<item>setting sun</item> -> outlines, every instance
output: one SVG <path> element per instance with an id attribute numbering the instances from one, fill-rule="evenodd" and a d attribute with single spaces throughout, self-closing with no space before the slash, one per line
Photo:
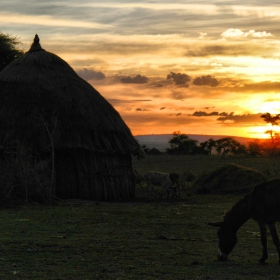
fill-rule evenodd
<path id="1" fill-rule="evenodd" d="M 260 107 L 261 112 L 265 113 L 268 112 L 271 114 L 279 114 L 280 112 L 280 102 L 278 101 L 266 101 L 262 103 Z"/>
<path id="2" fill-rule="evenodd" d="M 270 137 L 270 135 L 265 131 L 271 130 L 271 127 L 268 123 L 267 125 L 261 126 L 252 127 L 248 128 L 249 133 L 250 133 L 252 138 L 263 139 L 269 139 Z"/>

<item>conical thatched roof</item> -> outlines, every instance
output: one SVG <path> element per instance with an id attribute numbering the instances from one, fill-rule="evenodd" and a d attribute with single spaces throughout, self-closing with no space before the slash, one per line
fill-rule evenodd
<path id="1" fill-rule="evenodd" d="M 41 48 L 37 34 L 33 44 L 27 53 L 10 64 L 0 72 L 0 147 L 12 146 L 15 141 L 19 141 L 28 146 L 35 153 L 46 151 L 50 146 L 50 138 L 52 138 L 56 149 L 80 148 L 99 153 L 128 153 L 141 156 L 143 151 L 116 110 L 88 83 L 78 76 L 74 70 L 61 58 Z"/>

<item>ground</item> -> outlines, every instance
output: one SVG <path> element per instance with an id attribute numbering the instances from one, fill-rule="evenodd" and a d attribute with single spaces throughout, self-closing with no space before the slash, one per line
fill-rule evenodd
<path id="1" fill-rule="evenodd" d="M 280 267 L 278 263 L 278 257 L 270 236 L 268 240 L 269 254 L 268 265 L 259 265 L 258 260 L 262 252 L 257 224 L 250 219 L 238 232 L 238 243 L 226 262 L 217 261 L 217 242 L 216 229 L 207 225 L 208 222 L 220 221 L 224 211 L 230 209 L 235 202 L 239 200 L 241 196 L 195 195 L 190 195 L 186 188 L 182 199 L 171 199 L 167 201 L 159 198 L 152 201 L 144 199 L 145 192 L 138 185 L 137 192 L 143 196 L 141 200 L 137 199 L 127 202 L 85 202 L 75 201 L 61 202 L 56 206 L 29 205 L 14 209 L 1 209 L 0 214 L 1 225 L 0 240 L 0 279 L 68 279 L 142 279 L 280 279 Z M 266 164 L 266 172 L 275 172 L 278 167 L 273 160 L 271 167 Z M 134 165 L 140 172 L 147 167 L 147 158 L 142 167 Z M 193 166 L 199 166 L 203 169 L 204 164 L 195 162 L 193 157 Z M 172 161 L 167 160 L 173 168 L 177 160 Z M 167 164 L 162 157 L 160 163 Z M 177 170 L 184 170 L 179 165 Z M 161 167 L 162 172 L 168 171 Z M 152 162 L 157 160 L 151 157 Z"/>

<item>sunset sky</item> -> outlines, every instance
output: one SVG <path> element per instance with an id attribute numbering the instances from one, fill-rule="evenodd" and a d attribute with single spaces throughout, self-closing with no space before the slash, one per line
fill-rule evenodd
<path id="1" fill-rule="evenodd" d="M 185 0 L 171 1 L 162 0 L 138 1 L 122 0 L 116 1 L 72 0 L 62 1 L 43 0 L 39 1 L 31 0 L 0 0 L 0 32 L 16 36 L 23 43 L 21 47 L 24 51 L 28 50 L 37 32 L 43 49 L 56 54 L 69 63 L 74 70 L 91 84 L 116 108 L 134 135 L 147 134 L 168 134 L 178 131 L 187 134 L 201 134 L 242 136 L 254 138 L 269 137 L 264 132 L 270 128 L 260 117 L 261 113 L 269 112 L 273 114 L 280 113 L 280 2 L 275 0 L 262 1 L 206 1 L 202 0 L 190 1 Z"/>

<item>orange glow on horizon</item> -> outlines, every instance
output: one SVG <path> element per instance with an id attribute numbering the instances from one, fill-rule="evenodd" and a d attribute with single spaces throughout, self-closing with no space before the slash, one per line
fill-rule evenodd
<path id="1" fill-rule="evenodd" d="M 253 135 L 253 138 L 260 139 L 269 139 L 270 137 L 268 133 L 264 133 L 272 128 L 267 125 L 263 125 L 265 126 L 259 126 L 251 127 L 248 129 L 249 133 L 250 136 L 251 133 L 250 139 Z M 249 136 L 244 136 L 244 137 L 248 137 Z M 274 128 L 273 130 L 275 130 Z"/>

